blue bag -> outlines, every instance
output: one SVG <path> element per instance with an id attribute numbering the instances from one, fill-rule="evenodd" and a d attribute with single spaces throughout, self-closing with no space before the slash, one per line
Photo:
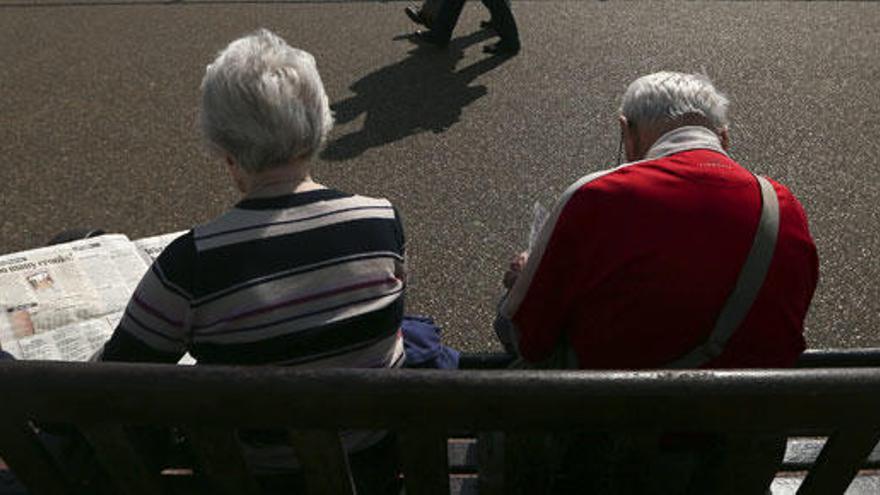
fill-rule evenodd
<path id="1" fill-rule="evenodd" d="M 440 343 L 441 328 L 434 323 L 432 318 L 424 316 L 404 316 L 401 327 L 403 336 L 406 359 L 404 367 L 411 368 L 458 369 L 460 352 Z"/>

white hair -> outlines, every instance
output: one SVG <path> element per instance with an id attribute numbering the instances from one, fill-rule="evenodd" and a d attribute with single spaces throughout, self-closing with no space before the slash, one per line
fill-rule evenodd
<path id="1" fill-rule="evenodd" d="M 207 68 L 202 83 L 201 124 L 205 137 L 219 151 L 229 153 L 245 171 L 253 173 L 289 163 L 292 159 L 313 157 L 322 146 L 333 124 L 329 103 L 313 56 L 307 52 L 291 47 L 280 37 L 264 28 L 254 33 L 236 40 L 228 45 Z"/>
<path id="2" fill-rule="evenodd" d="M 664 71 L 640 77 L 629 85 L 623 97 L 620 112 L 629 122 L 648 129 L 661 130 L 678 120 L 698 118 L 703 119 L 717 132 L 728 128 L 727 109 L 729 101 L 726 96 L 717 90 L 706 75 Z"/>

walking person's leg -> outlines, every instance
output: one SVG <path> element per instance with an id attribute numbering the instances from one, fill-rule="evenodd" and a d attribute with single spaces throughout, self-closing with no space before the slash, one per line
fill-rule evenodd
<path id="1" fill-rule="evenodd" d="M 444 1 L 445 0 L 424 0 L 420 6 L 412 5 L 408 6 L 404 9 L 405 13 L 414 23 L 422 25 L 428 28 L 432 28 L 433 24 L 438 12 Z"/>
<path id="2" fill-rule="evenodd" d="M 416 31 L 416 37 L 425 42 L 440 46 L 444 46 L 448 44 L 463 9 L 465 0 L 445 0 L 441 6 L 434 20 L 431 31 Z"/>
<path id="3" fill-rule="evenodd" d="M 509 0 L 482 0 L 484 4 L 490 12 L 492 22 L 501 39 L 500 41 L 495 44 L 484 47 L 484 52 L 496 54 L 506 54 L 510 55 L 515 54 L 521 49 L 517 25 L 512 13 Z"/>

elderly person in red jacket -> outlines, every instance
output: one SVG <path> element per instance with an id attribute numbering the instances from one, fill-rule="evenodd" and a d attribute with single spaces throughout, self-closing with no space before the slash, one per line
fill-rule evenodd
<path id="1" fill-rule="evenodd" d="M 588 174 L 575 182 L 563 193 L 543 228 L 532 252 L 515 257 L 504 279 L 510 290 L 499 312 L 512 323 L 510 341 L 524 360 L 535 363 L 568 354 L 568 366 L 591 369 L 792 367 L 804 349 L 803 325 L 818 279 L 817 255 L 804 210 L 793 194 L 784 185 L 755 175 L 731 158 L 727 115 L 728 99 L 703 75 L 659 71 L 631 82 L 623 97 L 619 120 L 627 163 L 614 169 Z"/>
<path id="2" fill-rule="evenodd" d="M 706 359 L 694 365 L 708 368 L 785 367 L 793 365 L 804 349 L 803 324 L 818 278 L 817 254 L 802 205 L 784 185 L 767 180 L 779 209 L 775 245 L 752 302 L 743 309 L 741 321 L 722 342 L 712 333 L 741 276 L 755 239 L 764 203 L 759 179 L 729 156 L 728 101 L 705 76 L 662 71 L 637 79 L 625 92 L 619 120 L 628 163 L 614 169 L 588 174 L 567 188 L 550 215 L 531 254 L 516 257 L 506 278 L 511 289 L 502 310 L 517 331 L 516 346 L 524 359 L 537 362 L 548 357 L 562 340 L 571 343 L 580 368 L 656 368 L 670 366 L 710 340 L 714 344 Z"/>

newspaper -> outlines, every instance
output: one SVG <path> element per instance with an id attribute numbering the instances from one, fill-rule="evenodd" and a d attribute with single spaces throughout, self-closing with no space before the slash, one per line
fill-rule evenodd
<path id="1" fill-rule="evenodd" d="M 179 237 L 185 234 L 188 231 L 180 231 L 139 239 L 133 242 L 147 264 L 151 264 L 156 259 L 166 246 Z"/>
<path id="2" fill-rule="evenodd" d="M 536 244 L 541 232 L 549 216 L 548 210 L 542 205 L 540 201 L 536 201 L 533 205 L 533 216 L 529 234 L 527 241 L 527 252 L 530 254 Z"/>
<path id="3" fill-rule="evenodd" d="M 177 232 L 131 242 L 125 235 L 112 234 L 0 256 L 0 346 L 18 359 L 86 361 L 101 348 L 116 327 L 128 301 L 152 261 L 164 247 L 184 232 Z"/>

